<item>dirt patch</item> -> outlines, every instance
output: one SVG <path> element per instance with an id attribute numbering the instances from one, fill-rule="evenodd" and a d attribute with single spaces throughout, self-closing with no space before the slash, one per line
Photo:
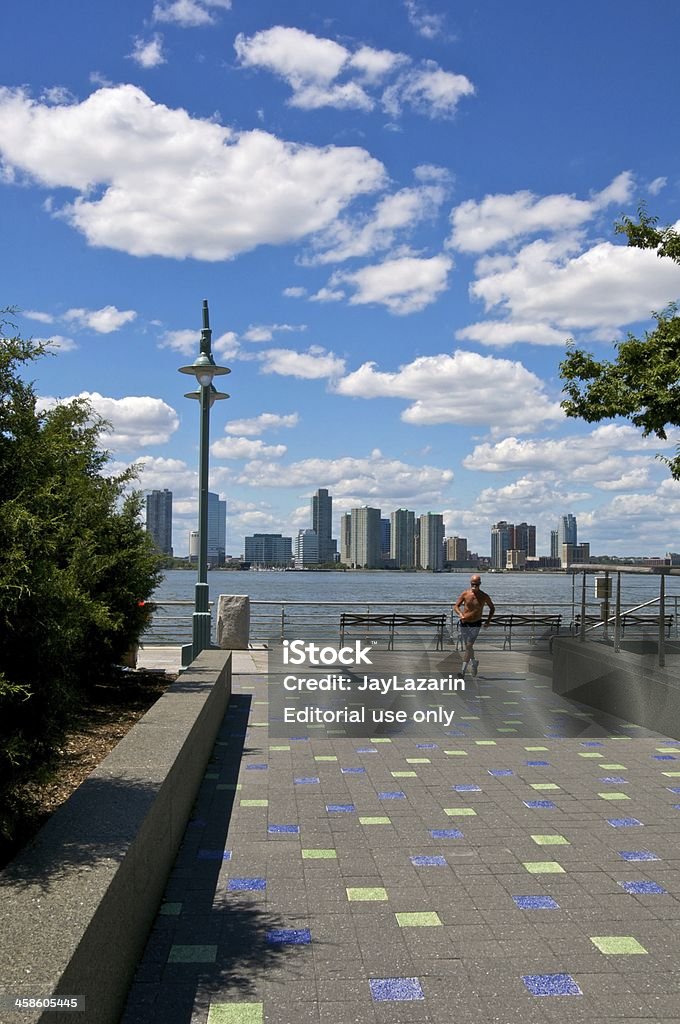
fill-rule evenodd
<path id="1" fill-rule="evenodd" d="M 160 697 L 177 676 L 168 674 L 162 675 L 141 671 L 125 673 L 123 686 L 118 682 L 96 686 L 90 701 L 83 705 L 72 727 L 64 737 L 52 760 L 17 788 L 16 795 L 20 812 L 15 824 L 14 838 L 10 841 L 0 841 L 0 869 L 8 863 L 110 752 L 133 726 Z"/>

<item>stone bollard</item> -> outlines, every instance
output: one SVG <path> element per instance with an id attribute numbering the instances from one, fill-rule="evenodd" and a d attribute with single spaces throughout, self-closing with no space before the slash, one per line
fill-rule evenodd
<path id="1" fill-rule="evenodd" d="M 250 601 L 248 595 L 220 595 L 218 599 L 217 618 L 217 643 L 219 648 L 227 650 L 248 650 L 250 621 Z"/>

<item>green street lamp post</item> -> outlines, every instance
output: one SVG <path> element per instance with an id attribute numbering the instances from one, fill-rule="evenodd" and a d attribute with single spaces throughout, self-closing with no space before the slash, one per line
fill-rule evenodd
<path id="1" fill-rule="evenodd" d="M 209 428 L 211 407 L 216 400 L 228 399 L 229 395 L 217 391 L 212 382 L 214 377 L 229 374 L 231 369 L 215 364 L 211 351 L 211 330 L 209 324 L 208 302 L 204 299 L 202 310 L 202 325 L 199 354 L 194 363 L 180 368 L 179 372 L 195 376 L 199 387 L 198 391 L 186 393 L 185 397 L 198 400 L 200 404 L 199 476 L 198 530 L 199 537 L 198 570 L 195 591 L 195 608 L 192 621 L 192 644 L 182 648 L 182 665 L 186 664 L 197 657 L 201 651 L 211 646 L 211 618 L 209 604 L 209 587 L 207 581 L 207 551 L 209 452 Z"/>

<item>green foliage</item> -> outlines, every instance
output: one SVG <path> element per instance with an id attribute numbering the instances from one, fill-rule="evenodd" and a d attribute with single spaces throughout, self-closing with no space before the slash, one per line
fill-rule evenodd
<path id="1" fill-rule="evenodd" d="M 21 375 L 27 364 L 44 355 L 43 346 L 0 332 L 0 832 L 3 828 L 3 797 L 7 805 L 9 790 L 23 768 L 44 758 L 59 740 L 64 726 L 79 699 L 135 643 L 145 624 L 145 612 L 138 602 L 148 599 L 159 581 L 158 559 L 139 519 L 141 495 L 128 492 L 135 468 L 113 476 L 107 476 L 108 453 L 100 447 L 100 438 L 107 425 L 80 399 L 43 412 L 37 411 L 35 390 Z"/>
<path id="2" fill-rule="evenodd" d="M 559 369 L 568 398 L 561 403 L 568 417 L 579 417 L 587 422 L 598 422 L 606 418 L 623 417 L 642 430 L 644 436 L 654 435 L 665 440 L 667 426 L 680 426 L 680 319 L 676 304 L 671 304 L 662 313 L 654 313 L 656 328 L 641 339 L 629 334 L 626 340 L 616 344 L 616 359 L 598 361 L 589 353 L 571 346 Z M 640 207 L 637 222 L 625 217 L 616 225 L 616 231 L 627 236 L 629 245 L 641 248 L 655 248 L 660 258 L 669 258 L 680 264 L 680 234 L 671 228 L 658 229 L 656 220 Z M 673 459 L 659 458 L 668 465 L 673 479 L 680 479 L 680 447 Z"/>

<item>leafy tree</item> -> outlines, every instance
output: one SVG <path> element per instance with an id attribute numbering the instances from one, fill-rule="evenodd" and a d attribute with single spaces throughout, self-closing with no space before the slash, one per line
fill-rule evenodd
<path id="1" fill-rule="evenodd" d="M 663 312 L 653 314 L 657 326 L 640 340 L 630 333 L 626 340 L 616 344 L 617 356 L 614 361 L 597 360 L 589 353 L 571 346 L 560 368 L 560 375 L 565 382 L 564 389 L 569 397 L 561 404 L 568 416 L 593 422 L 612 417 L 623 417 L 642 430 L 644 436 L 654 435 L 665 440 L 668 426 L 680 426 L 680 319 L 676 304 L 670 304 Z M 658 229 L 656 219 L 640 207 L 637 222 L 625 217 L 615 225 L 616 232 L 627 236 L 629 246 L 656 249 L 659 258 L 669 258 L 680 265 L 680 233 L 671 228 Z M 674 459 L 657 456 L 667 464 L 674 479 L 680 479 L 680 446 Z"/>
<path id="2" fill-rule="evenodd" d="M 21 768 L 40 761 L 54 748 L 75 705 L 139 637 L 145 622 L 145 609 L 139 604 L 150 597 L 160 578 L 157 556 L 140 520 L 141 494 L 127 492 L 135 474 L 134 466 L 119 475 L 107 476 L 108 454 L 99 444 L 106 425 L 82 399 L 40 413 L 33 386 L 22 378 L 22 369 L 45 353 L 42 345 L 6 335 L 0 328 L 0 833 L 10 827 L 2 806 Z"/>

